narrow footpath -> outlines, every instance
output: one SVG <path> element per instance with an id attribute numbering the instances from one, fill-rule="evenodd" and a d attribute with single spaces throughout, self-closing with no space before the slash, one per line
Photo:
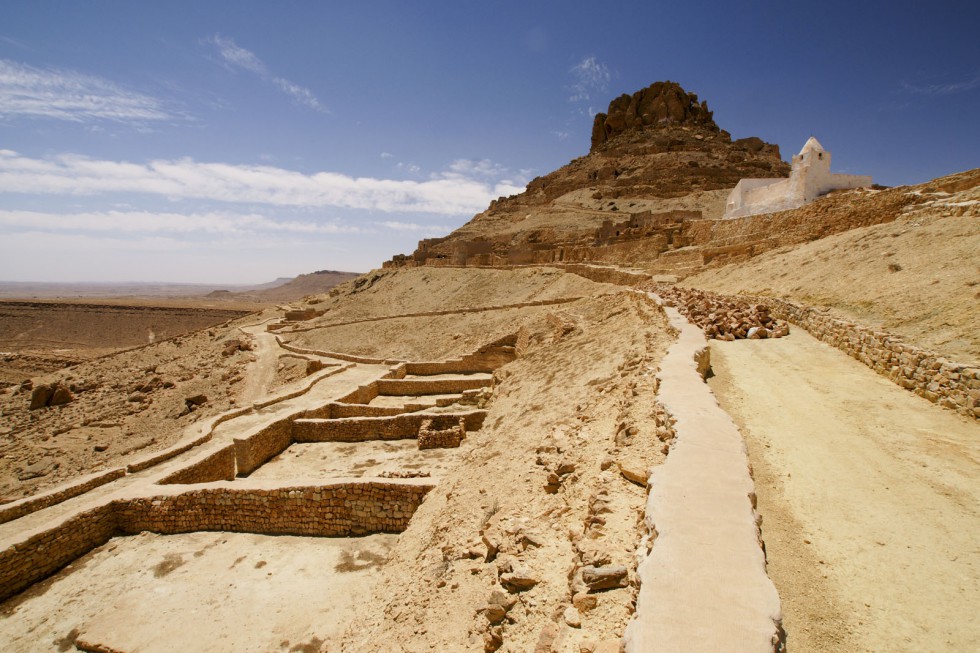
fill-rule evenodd
<path id="1" fill-rule="evenodd" d="M 980 651 L 980 459 L 980 425 L 903 390 L 856 361 L 796 328 L 789 337 L 776 340 L 711 341 L 712 389 L 745 436 L 753 469 L 770 574 L 782 602 L 788 649 L 794 653 L 884 651 Z"/>

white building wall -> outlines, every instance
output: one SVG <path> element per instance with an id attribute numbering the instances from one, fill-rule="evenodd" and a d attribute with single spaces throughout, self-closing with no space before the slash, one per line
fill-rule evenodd
<path id="1" fill-rule="evenodd" d="M 728 197 L 724 219 L 795 209 L 833 190 L 867 187 L 872 183 L 872 176 L 836 174 L 830 172 L 831 154 L 824 149 L 815 138 L 811 137 L 797 156 L 793 157 L 790 177 L 786 179 L 742 179 Z"/>

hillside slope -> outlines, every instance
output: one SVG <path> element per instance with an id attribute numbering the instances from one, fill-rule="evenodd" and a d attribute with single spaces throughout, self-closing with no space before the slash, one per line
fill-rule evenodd
<path id="1" fill-rule="evenodd" d="M 912 344 L 937 351 L 954 360 L 968 363 L 980 360 L 980 236 L 980 170 L 973 170 L 915 187 L 917 204 L 908 207 L 894 222 L 855 229 L 793 247 L 783 247 L 743 262 L 706 271 L 686 279 L 682 284 L 729 294 L 743 293 L 775 296 L 824 308 L 841 317 L 901 335 Z"/>

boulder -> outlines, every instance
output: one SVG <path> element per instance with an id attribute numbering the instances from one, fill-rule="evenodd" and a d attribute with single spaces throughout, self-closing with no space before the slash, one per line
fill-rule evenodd
<path id="1" fill-rule="evenodd" d="M 627 567 L 620 565 L 610 565 L 608 566 L 599 567 L 587 566 L 582 568 L 582 579 L 590 592 L 594 592 L 611 589 L 627 587 L 629 583 L 628 572 Z"/>

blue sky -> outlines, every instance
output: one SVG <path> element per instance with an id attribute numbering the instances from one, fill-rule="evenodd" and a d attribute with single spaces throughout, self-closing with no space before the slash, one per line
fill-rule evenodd
<path id="1" fill-rule="evenodd" d="M 0 2 L 0 281 L 162 281 L 256 283 L 319 269 L 366 271 L 396 253 L 410 252 L 420 238 L 447 234 L 499 196 L 519 192 L 528 181 L 588 152 L 592 116 L 616 96 L 669 78 L 707 100 L 718 124 L 736 138 L 754 135 L 779 144 L 786 160 L 813 134 L 833 153 L 835 171 L 866 174 L 885 185 L 915 183 L 980 165 L 980 10 L 974 2 L 651 2 L 241 2 Z"/>

